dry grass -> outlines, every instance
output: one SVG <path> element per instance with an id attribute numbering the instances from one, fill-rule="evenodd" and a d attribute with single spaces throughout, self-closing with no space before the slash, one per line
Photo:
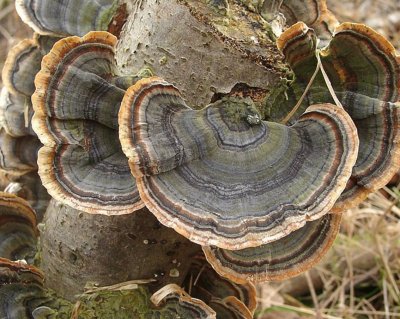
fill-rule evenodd
<path id="1" fill-rule="evenodd" d="M 368 199 L 357 208 L 347 212 L 344 219 L 342 229 L 331 251 L 321 264 L 302 276 L 280 283 L 267 284 L 260 287 L 261 293 L 260 301 L 263 309 L 273 310 L 279 307 L 279 313 L 291 314 L 281 318 L 304 318 L 308 317 L 319 318 L 400 318 L 400 209 L 398 205 L 400 192 L 398 187 L 392 187 L 370 195 Z M 279 318 L 275 311 L 273 316 L 266 315 L 261 318 Z"/>
<path id="2" fill-rule="evenodd" d="M 399 51 L 400 49 L 400 1 L 398 0 L 327 0 L 329 9 L 330 8 L 341 22 L 347 21 L 364 23 L 387 37 Z"/>

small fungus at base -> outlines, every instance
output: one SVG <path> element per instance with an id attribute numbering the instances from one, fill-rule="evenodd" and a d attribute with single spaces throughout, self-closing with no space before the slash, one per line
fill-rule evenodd
<path id="1" fill-rule="evenodd" d="M 161 311 L 168 313 L 168 311 L 182 318 L 214 319 L 216 319 L 216 315 L 215 311 L 208 306 L 202 301 L 198 299 L 193 298 L 189 295 L 180 287 L 174 284 L 170 284 L 165 286 L 156 292 L 151 296 L 151 300 L 156 307 L 162 308 Z"/>
<path id="2" fill-rule="evenodd" d="M 40 178 L 52 197 L 74 208 L 90 213 L 111 215 L 131 213 L 144 206 L 139 196 L 135 181 L 130 172 L 127 160 L 122 151 L 118 138 L 118 112 L 125 90 L 117 85 L 128 86 L 127 81 L 135 81 L 136 77 L 115 77 L 114 47 L 117 39 L 108 32 L 89 32 L 84 38 L 70 37 L 58 41 L 50 52 L 43 58 L 41 71 L 37 75 L 35 80 L 36 90 L 32 98 L 35 113 L 33 119 L 33 128 L 44 145 L 39 152 L 38 162 Z"/>
<path id="3" fill-rule="evenodd" d="M 255 286 L 249 282 L 244 282 L 240 284 L 233 282 L 225 277 L 221 277 L 211 266 L 205 259 L 204 255 L 199 255 L 194 257 L 189 272 L 186 276 L 184 283 L 185 290 L 189 292 L 193 297 L 203 300 L 208 305 L 210 305 L 211 300 L 223 300 L 228 297 L 234 297 L 242 303 L 247 308 L 247 312 L 254 313 L 257 307 L 256 292 Z"/>
<path id="4" fill-rule="evenodd" d="M 193 110 L 186 105 L 175 87 L 159 78 L 141 79 L 126 91 L 119 114 L 120 139 L 123 151 L 129 159 L 132 173 L 136 176 L 140 195 L 148 208 L 162 224 L 172 228 L 195 243 L 208 246 L 213 245 L 227 249 L 240 249 L 257 246 L 278 240 L 304 225 L 306 221 L 318 219 L 328 213 L 346 185 L 357 156 L 358 140 L 355 127 L 349 116 L 342 108 L 329 104 L 311 105 L 295 124 L 289 127 L 278 123 L 262 121 L 257 125 L 250 125 L 247 121 L 248 115 L 254 115 L 257 111 L 248 104 L 235 100 L 220 100 L 199 111 Z"/>

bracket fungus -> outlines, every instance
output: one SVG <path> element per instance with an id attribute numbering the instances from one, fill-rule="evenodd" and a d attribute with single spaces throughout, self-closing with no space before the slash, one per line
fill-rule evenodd
<path id="1" fill-rule="evenodd" d="M 25 200 L 14 195 L 0 192 L 0 257 L 12 260 L 18 260 L 22 259 L 32 261 L 33 258 L 36 251 L 36 244 L 38 233 L 36 226 L 36 214 Z"/>
<path id="2" fill-rule="evenodd" d="M 36 32 L 40 34 L 62 36 L 75 35 L 82 36 L 90 31 L 96 30 L 101 31 L 106 31 L 113 26 L 113 19 L 119 12 L 120 7 L 117 0 L 60 0 L 56 1 L 50 0 L 16 0 L 16 8 L 18 13 L 22 20 L 32 28 Z"/>
<path id="3" fill-rule="evenodd" d="M 340 228 L 341 213 L 336 213 L 326 215 L 320 219 L 306 223 L 303 227 L 276 241 L 261 246 L 248 248 L 243 250 L 232 251 L 221 249 L 217 247 L 202 247 L 208 261 L 220 275 L 238 283 L 270 281 L 275 280 L 284 280 L 304 272 L 314 266 L 326 253 L 333 243 Z"/>
<path id="4" fill-rule="evenodd" d="M 40 66 L 40 62 L 43 56 L 42 52 L 40 50 L 36 39 L 24 39 L 11 49 L 8 53 L 2 72 L 2 78 L 5 86 L 12 94 L 21 94 L 27 96 L 31 96 L 35 89 L 33 80 L 37 72 L 39 72 Z"/>
<path id="5" fill-rule="evenodd" d="M 240 284 L 233 282 L 225 277 L 221 277 L 211 266 L 205 259 L 203 255 L 199 255 L 194 258 L 188 274 L 185 280 L 184 286 L 191 296 L 203 300 L 206 304 L 211 306 L 209 302 L 219 300 L 221 301 L 233 297 L 240 302 L 247 310 L 246 312 L 254 313 L 257 307 L 256 292 L 255 286 L 249 282 L 244 282 Z M 218 310 L 217 313 L 219 315 Z"/>
<path id="6" fill-rule="evenodd" d="M 0 257 L 0 317 L 7 319 L 16 319 L 14 318 L 25 319 L 32 318 L 32 313 L 36 307 L 40 306 L 45 299 L 43 292 L 43 284 L 44 276 L 37 268 L 18 261 L 11 261 Z"/>
<path id="7" fill-rule="evenodd" d="M 162 312 L 168 312 L 168 308 L 172 307 L 170 311 L 176 315 L 181 318 L 215 319 L 216 319 L 216 315 L 215 311 L 208 306 L 202 301 L 191 297 L 180 287 L 174 284 L 169 284 L 159 290 L 152 295 L 151 300 L 153 304 L 159 307 L 162 307 Z"/>
<path id="8" fill-rule="evenodd" d="M 11 94 L 6 87 L 3 87 L 0 93 L 0 126 L 4 129 L 7 134 L 13 137 L 20 137 L 29 135 L 34 136 L 36 135 L 33 130 L 30 124 L 33 113 L 33 108 L 24 96 Z"/>
<path id="9" fill-rule="evenodd" d="M 50 52 L 42 59 L 42 67 L 35 80 L 36 90 L 32 98 L 34 108 L 33 127 L 44 146 L 38 153 L 39 174 L 50 195 L 56 199 L 77 209 L 90 213 L 113 215 L 130 213 L 144 206 L 140 199 L 135 181 L 130 172 L 127 160 L 122 151 L 118 137 L 118 112 L 125 90 L 116 85 L 126 86 L 128 81 L 135 81 L 135 77 L 115 77 L 114 47 L 117 39 L 108 32 L 89 32 L 84 38 L 70 37 L 58 41 Z"/>
<path id="10" fill-rule="evenodd" d="M 29 135 L 20 137 L 13 137 L 7 134 L 3 128 L 0 128 L 0 172 L 2 172 L 17 176 L 20 176 L 29 172 L 36 171 L 37 169 L 37 154 L 41 145 L 38 139 L 34 136 Z"/>
<path id="11" fill-rule="evenodd" d="M 360 144 L 357 160 L 350 179 L 334 210 L 342 210 L 361 202 L 370 193 L 384 186 L 400 167 L 400 152 L 399 119 L 400 60 L 390 42 L 370 28 L 362 24 L 344 23 L 336 28 L 334 35 L 328 46 L 318 51 L 322 66 L 339 101 L 352 118 L 357 128 Z M 312 77 L 318 62 L 316 54 L 318 41 L 315 32 L 302 23 L 298 23 L 287 30 L 278 40 L 278 46 L 283 53 L 296 75 L 296 81 L 293 85 L 304 89 Z M 320 73 L 315 79 L 307 95 L 308 103 L 327 103 L 332 101 L 332 95 L 329 90 L 322 75 Z"/>
<path id="12" fill-rule="evenodd" d="M 358 147 L 358 140 L 353 122 L 342 108 L 329 104 L 311 105 L 295 124 L 290 127 L 276 123 L 261 121 L 255 107 L 241 100 L 222 100 L 210 105 L 202 110 L 196 111 L 187 106 L 174 86 L 158 78 L 141 79 L 127 90 L 119 112 L 120 138 L 123 150 L 128 158 L 132 173 L 136 176 L 141 198 L 152 213 L 164 224 L 198 244 L 236 250 L 265 244 L 283 237 L 304 225 L 306 221 L 317 219 L 328 213 L 344 188 L 356 159 Z"/>

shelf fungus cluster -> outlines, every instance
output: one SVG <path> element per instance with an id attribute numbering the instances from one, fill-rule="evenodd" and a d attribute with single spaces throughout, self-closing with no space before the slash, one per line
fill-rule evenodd
<path id="1" fill-rule="evenodd" d="M 384 142 L 390 147 L 385 158 L 391 164 L 397 159 L 397 112 L 394 95 L 387 103 L 378 102 L 379 96 L 398 93 L 397 82 L 391 79 L 396 76 L 397 59 L 387 61 L 373 56 L 374 42 L 382 39 L 365 32 L 360 44 L 349 35 L 340 41 L 346 27 L 339 26 L 329 46 L 321 52 L 322 62 L 333 84 L 339 83 L 341 91 L 336 90 L 344 106 L 334 104 L 330 95 L 312 89 L 305 107 L 290 126 L 262 120 L 258 110 L 250 99 L 226 97 L 200 110 L 195 110 L 186 105 L 177 88 L 160 78 L 117 77 L 113 57 L 116 38 L 105 32 L 92 32 L 82 38 L 72 37 L 60 40 L 43 60 L 42 67 L 35 80 L 36 90 L 33 96 L 34 110 L 34 128 L 44 145 L 39 154 L 39 171 L 44 184 L 56 199 L 90 213 L 115 214 L 129 213 L 144 205 L 165 225 L 204 247 L 208 260 L 220 274 L 238 282 L 282 279 L 293 276 L 311 267 L 323 256 L 331 245 L 339 229 L 341 215 L 337 201 L 351 180 L 364 153 L 379 157 L 379 150 L 372 146 Z M 309 59 L 298 64 L 308 71 L 315 67 L 316 37 L 309 28 L 297 23 L 298 29 L 289 29 L 279 40 L 279 44 L 296 73 L 296 58 Z M 378 74 L 360 78 L 360 84 L 342 78 L 352 76 L 352 66 L 364 68 L 340 51 L 362 46 L 358 53 L 361 63 L 369 61 Z M 387 80 L 392 89 L 372 89 L 373 100 L 366 95 L 372 84 L 383 78 Z M 377 111 L 383 107 L 388 117 L 382 117 Z M 376 117 L 372 120 L 362 116 L 372 113 Z M 381 127 L 371 127 L 379 118 Z M 358 124 L 366 121 L 365 130 Z M 361 110 L 357 111 L 361 102 L 365 102 Z M 359 150 L 359 136 L 363 148 Z"/>
<path id="2" fill-rule="evenodd" d="M 318 51 L 322 66 L 338 99 L 355 123 L 360 141 L 360 145 L 357 160 L 345 190 L 336 204 L 334 210 L 339 211 L 355 205 L 360 202 L 370 193 L 386 185 L 391 178 L 400 168 L 399 103 L 400 75 L 400 60 L 391 44 L 383 37 L 367 26 L 359 24 L 343 23 L 335 29 L 334 35 L 328 46 Z M 316 48 L 317 38 L 313 30 L 302 23 L 298 23 L 287 30 L 278 40 L 278 46 L 282 51 L 296 75 L 296 80 L 293 86 L 301 91 L 307 86 L 317 66 Z M 324 103 L 332 101 L 332 96 L 323 77 L 320 73 L 315 79 L 308 93 L 307 98 L 308 103 Z"/>
<path id="3" fill-rule="evenodd" d="M 35 80 L 36 90 L 32 98 L 34 108 L 33 127 L 44 146 L 40 149 L 38 159 L 40 178 L 52 197 L 75 208 L 89 213 L 113 215 L 130 213 L 144 206 L 140 199 L 135 180 L 130 173 L 128 162 L 122 151 L 118 137 L 118 111 L 125 92 L 124 87 L 131 81 L 135 81 L 136 77 L 115 77 L 114 47 L 117 39 L 107 32 L 93 31 L 82 38 L 70 37 L 58 41 L 48 55 L 43 58 L 42 67 Z"/>
<path id="4" fill-rule="evenodd" d="M 28 200 L 38 213 L 41 219 L 50 197 L 41 184 L 37 171 L 37 154 L 41 144 L 32 128 L 31 121 L 33 114 L 33 108 L 31 104 L 31 96 L 35 90 L 34 83 L 34 78 L 40 69 L 41 59 L 58 39 L 50 37 L 36 35 L 32 38 L 23 40 L 9 51 L 2 73 L 2 77 L 4 85 L 0 94 L 0 172 L 9 182 L 14 184 L 12 191 Z M 15 188 L 16 182 L 19 186 Z"/>
<path id="5" fill-rule="evenodd" d="M 191 297 L 177 285 L 168 285 L 153 295 L 153 314 L 174 313 L 184 318 L 252 318 L 256 305 L 254 282 L 289 278 L 309 269 L 325 255 L 339 231 L 343 210 L 357 204 L 371 192 L 385 185 L 400 168 L 399 119 L 400 60 L 390 42 L 365 25 L 345 23 L 340 25 L 327 8 L 325 1 L 276 1 L 253 1 L 261 14 L 267 15 L 280 10 L 290 24 L 302 19 L 280 35 L 277 44 L 296 76 L 290 88 L 289 101 L 276 99 L 277 107 L 303 99 L 289 124 L 264 120 L 260 102 L 244 97 L 227 95 L 200 109 L 188 106 L 177 88 L 160 77 L 119 76 L 114 56 L 117 37 L 105 30 L 118 34 L 126 13 L 126 6 L 115 0 L 61 1 L 17 0 L 16 5 L 21 18 L 41 35 L 22 42 L 11 50 L 2 73 L 4 86 L 0 96 L 0 173 L 13 175 L 12 181 L 32 186 L 37 180 L 37 170 L 45 189 L 58 201 L 85 213 L 109 215 L 133 214 L 145 206 L 162 223 L 202 247 L 205 257 L 196 257 L 184 284 Z M 38 232 L 36 228 L 37 218 L 29 204 L 13 195 L 0 193 L 0 259 L 0 277 L 0 294 L 7 290 L 7 301 L 0 301 L 0 317 L 13 318 L 14 314 L 4 313 L 10 309 L 18 314 L 26 300 L 39 317 L 49 309 L 38 307 L 44 304 L 41 273 L 33 267 L 11 260 L 24 259 L 32 263 Z M 13 190 L 41 208 L 41 190 L 30 191 L 22 187 Z M 21 285 L 27 293 L 13 299 Z"/>

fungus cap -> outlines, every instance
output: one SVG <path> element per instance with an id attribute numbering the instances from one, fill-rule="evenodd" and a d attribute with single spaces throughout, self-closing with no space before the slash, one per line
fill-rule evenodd
<path id="1" fill-rule="evenodd" d="M 13 137 L 7 134 L 3 128 L 0 128 L 0 171 L 18 176 L 37 170 L 37 154 L 41 145 L 38 139 L 34 136 Z"/>
<path id="2" fill-rule="evenodd" d="M 358 140 L 353 122 L 343 109 L 329 104 L 311 106 L 293 126 L 289 127 L 276 123 L 261 121 L 254 107 L 239 100 L 221 100 L 199 111 L 192 110 L 185 104 L 176 88 L 158 78 L 142 79 L 129 89 L 124 97 L 119 114 L 120 138 L 123 150 L 129 159 L 132 172 L 136 177 L 142 200 L 161 223 L 175 230 L 196 243 L 203 245 L 213 245 L 227 249 L 240 249 L 261 245 L 278 239 L 303 226 L 307 220 L 315 220 L 328 213 L 344 188 L 349 177 L 357 155 Z"/>
<path id="3" fill-rule="evenodd" d="M 34 267 L 19 261 L 11 261 L 0 257 L 0 318 L 9 319 L 32 319 L 32 313 L 36 307 L 49 298 L 44 295 L 43 284 L 44 277 L 40 270 Z"/>
<path id="4" fill-rule="evenodd" d="M 224 277 L 221 277 L 211 266 L 205 259 L 204 255 L 194 257 L 191 265 L 190 270 L 185 280 L 185 289 L 194 297 L 203 300 L 207 305 L 212 300 L 223 300 L 228 297 L 234 297 L 242 303 L 251 313 L 255 312 L 257 305 L 256 294 L 256 288 L 251 282 L 245 282 L 238 284 Z"/>
<path id="5" fill-rule="evenodd" d="M 384 186 L 400 167 L 399 93 L 400 87 L 400 60 L 393 47 L 387 40 L 372 29 L 362 24 L 344 23 L 336 28 L 334 35 L 328 46 L 320 51 L 321 62 L 329 78 L 335 92 L 342 105 L 352 118 L 357 128 L 360 141 L 358 157 L 351 176 L 344 192 L 335 206 L 335 210 L 342 210 L 358 204 L 370 193 Z M 308 84 L 317 64 L 315 55 L 317 38 L 313 30 L 302 23 L 298 23 L 287 30 L 278 40 L 278 46 L 285 55 L 288 62 L 296 74 L 296 85 L 303 88 Z M 315 79 L 307 98 L 314 103 L 326 103 L 333 100 L 323 79 L 321 75 Z"/>
<path id="6" fill-rule="evenodd" d="M 288 279 L 308 270 L 321 260 L 332 245 L 340 227 L 341 213 L 328 214 L 317 220 L 306 223 L 303 227 L 276 241 L 263 245 L 242 250 L 231 251 L 222 249 L 215 247 L 202 247 L 208 261 L 212 266 L 220 275 L 238 283 L 271 281 Z"/>
<path id="7" fill-rule="evenodd" d="M 113 215 L 130 213 L 142 207 L 135 181 L 130 172 L 127 160 L 122 151 L 118 139 L 117 124 L 117 116 L 120 104 L 125 91 L 112 84 L 115 72 L 114 49 L 116 38 L 107 32 L 91 32 L 82 38 L 70 37 L 58 41 L 50 52 L 43 58 L 41 70 L 35 78 L 36 90 L 32 98 L 34 108 L 33 127 L 44 146 L 39 152 L 38 162 L 40 175 L 44 185 L 52 197 L 77 209 L 90 213 Z"/>
<path id="8" fill-rule="evenodd" d="M 54 35 L 63 36 L 74 35 L 83 36 L 88 32 L 94 30 L 103 31 L 107 31 L 112 20 L 118 9 L 118 1 L 114 0 L 61 0 L 57 1 L 49 0 L 16 0 L 16 8 L 18 13 L 22 20 L 32 28 L 35 32 L 45 35 Z"/>
<path id="9" fill-rule="evenodd" d="M 159 307 L 163 306 L 163 310 L 164 308 L 167 313 L 169 307 L 172 307 L 171 311 L 176 314 L 182 318 L 216 319 L 216 315 L 215 311 L 208 306 L 202 301 L 191 297 L 180 287 L 175 284 L 170 284 L 165 286 L 153 294 L 150 299 L 153 303 L 155 305 Z"/>
<path id="10" fill-rule="evenodd" d="M 11 94 L 6 87 L 3 87 L 0 93 L 0 127 L 4 128 L 5 132 L 13 137 L 20 137 L 28 135 L 36 136 L 31 126 L 31 119 L 33 115 L 33 109 L 30 102 L 24 96 Z"/>
<path id="11" fill-rule="evenodd" d="M 252 319 L 254 314 L 250 312 L 248 308 L 244 305 L 242 301 L 233 296 L 230 296 L 223 299 L 218 299 L 214 298 L 209 302 L 209 306 L 214 310 L 215 310 L 219 318 L 242 319 Z"/>
<path id="12" fill-rule="evenodd" d="M 335 28 L 339 23 L 335 16 L 327 8 L 326 0 L 308 0 L 304 1 L 294 0 L 283 0 L 279 10 L 285 17 L 288 25 L 290 26 L 299 21 L 303 21 L 307 25 L 315 30 L 319 37 L 325 39 L 329 39 L 332 35 Z M 269 20 L 274 17 L 270 16 L 271 8 L 276 7 L 276 1 L 272 0 L 264 0 L 261 9 L 261 14 Z"/>
<path id="13" fill-rule="evenodd" d="M 0 257 L 12 260 L 32 260 L 36 250 L 36 244 L 38 233 L 36 226 L 36 215 L 30 206 L 28 202 L 14 195 L 0 192 Z"/>
<path id="14" fill-rule="evenodd" d="M 40 50 L 36 39 L 24 39 L 11 49 L 8 53 L 2 72 L 2 78 L 5 86 L 12 94 L 20 94 L 31 97 L 35 89 L 34 86 L 34 78 L 37 72 L 39 72 L 40 66 L 40 62 L 43 56 Z"/>

